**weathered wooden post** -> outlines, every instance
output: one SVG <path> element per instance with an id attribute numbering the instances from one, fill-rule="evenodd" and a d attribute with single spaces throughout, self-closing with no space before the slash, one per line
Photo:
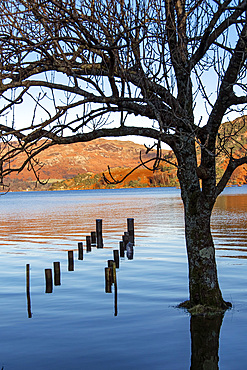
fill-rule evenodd
<path id="1" fill-rule="evenodd" d="M 111 270 L 111 282 L 112 284 L 114 282 L 113 278 L 114 280 L 113 271 L 113 265 L 114 261 L 112 260 L 108 260 L 108 266 Z"/>
<path id="2" fill-rule="evenodd" d="M 117 281 L 116 274 L 116 264 L 114 260 L 111 267 L 112 268 L 113 274 L 113 282 L 115 285 Z"/>
<path id="3" fill-rule="evenodd" d="M 119 268 L 119 250 L 113 250 L 113 252 L 114 260 L 116 264 L 116 268 Z"/>
<path id="4" fill-rule="evenodd" d="M 102 219 L 96 219 L 96 234 L 97 244 L 97 248 L 103 248 L 103 244 L 102 227 Z"/>
<path id="5" fill-rule="evenodd" d="M 124 246 L 124 242 L 122 241 L 120 241 L 119 244 L 120 253 L 120 257 L 124 257 L 125 250 Z"/>
<path id="6" fill-rule="evenodd" d="M 129 233 L 128 232 L 124 232 L 124 235 L 122 236 L 124 247 L 125 251 L 126 249 L 126 247 L 129 241 Z"/>
<path id="7" fill-rule="evenodd" d="M 110 267 L 106 267 L 105 270 L 105 292 L 108 293 L 112 293 L 111 286 L 112 283 L 111 278 L 111 269 Z"/>
<path id="8" fill-rule="evenodd" d="M 83 260 L 83 243 L 82 242 L 78 242 L 78 260 Z"/>
<path id="9" fill-rule="evenodd" d="M 114 315 L 117 316 L 117 282 L 116 269 L 116 265 L 115 261 L 111 260 L 108 260 L 108 267 L 105 268 L 105 289 L 106 293 L 111 293 L 112 291 L 112 284 L 114 284 Z"/>
<path id="10" fill-rule="evenodd" d="M 68 271 L 74 271 L 74 264 L 73 251 L 68 251 Z"/>
<path id="11" fill-rule="evenodd" d="M 46 285 L 46 289 L 45 293 L 52 293 L 53 288 L 52 283 L 52 269 L 45 269 L 45 275 Z"/>
<path id="12" fill-rule="evenodd" d="M 32 316 L 31 309 L 31 305 L 30 288 L 30 265 L 28 264 L 26 264 L 26 290 L 27 300 L 27 304 L 28 318 L 31 318 Z"/>
<path id="13" fill-rule="evenodd" d="M 86 236 L 86 242 L 87 252 L 90 252 L 91 250 L 91 236 Z"/>
<path id="14" fill-rule="evenodd" d="M 111 260 L 108 260 L 108 268 L 112 269 L 111 270 L 111 276 L 112 282 L 114 285 L 114 315 L 117 316 L 117 282 L 116 269 L 116 265 L 115 261 Z"/>
<path id="15" fill-rule="evenodd" d="M 91 245 L 94 246 L 96 245 L 96 233 L 97 232 L 93 231 L 91 233 Z"/>
<path id="16" fill-rule="evenodd" d="M 54 272 L 54 285 L 57 286 L 61 285 L 61 279 L 60 266 L 60 262 L 53 262 Z"/>
<path id="17" fill-rule="evenodd" d="M 129 241 L 134 244 L 134 218 L 127 218 L 127 228 L 129 235 Z"/>
<path id="18" fill-rule="evenodd" d="M 108 260 L 108 266 L 111 270 L 111 282 L 115 284 L 116 280 L 116 264 L 114 260 Z"/>

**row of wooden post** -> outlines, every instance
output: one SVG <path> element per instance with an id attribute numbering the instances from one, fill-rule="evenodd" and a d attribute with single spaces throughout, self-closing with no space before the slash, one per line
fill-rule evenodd
<path id="1" fill-rule="evenodd" d="M 127 259 L 133 259 L 134 232 L 134 218 L 127 218 L 127 227 L 128 231 L 124 232 L 123 239 L 120 243 L 120 257 L 124 257 L 125 250 L 127 253 Z M 97 218 L 96 223 L 96 233 L 91 231 L 91 237 L 86 235 L 86 242 L 87 252 L 91 251 L 91 245 L 96 245 L 96 239 L 97 241 L 97 248 L 100 244 L 100 248 L 103 247 L 102 226 L 102 220 Z M 52 269 L 45 269 L 46 285 L 46 293 L 52 293 Z M 54 275 L 55 285 L 60 285 L 60 262 L 54 262 Z M 74 260 L 73 251 L 68 251 L 68 271 L 74 271 Z M 83 243 L 78 241 L 78 260 L 83 260 Z M 114 256 L 114 260 L 117 268 L 119 268 L 119 253 L 118 249 L 113 251 Z M 108 288 L 109 280 L 106 280 L 106 285 Z M 110 289 L 106 288 L 107 292 Z M 108 272 L 105 273 L 108 274 Z"/>
<path id="2" fill-rule="evenodd" d="M 97 245 L 97 248 L 103 248 L 102 222 L 102 219 L 97 219 L 96 222 L 96 232 L 94 231 L 91 232 L 91 236 L 86 236 L 86 246 L 87 252 L 91 252 L 91 247 Z M 52 273 L 52 269 L 45 269 L 46 293 L 52 293 L 53 288 Z M 54 285 L 61 285 L 60 262 L 54 262 Z M 73 251 L 68 251 L 68 271 L 74 271 L 74 256 Z M 78 242 L 78 260 L 83 260 L 83 242 Z"/>
<path id="3" fill-rule="evenodd" d="M 113 260 L 108 260 L 108 267 L 105 268 L 105 291 L 110 294 L 112 284 L 114 284 L 115 298 L 115 315 L 117 315 L 117 287 L 116 268 L 119 268 L 119 255 L 123 258 L 126 250 L 128 259 L 133 259 L 134 231 L 134 218 L 127 218 L 127 232 L 125 232 L 120 243 L 120 250 L 113 250 Z M 102 219 L 96 219 L 96 232 L 91 232 L 91 236 L 86 236 L 86 248 L 87 252 L 90 252 L 92 246 L 97 246 L 97 248 L 103 248 L 102 223 Z M 31 309 L 30 286 L 30 266 L 28 263 L 26 266 L 26 287 L 27 297 L 28 313 L 28 317 L 32 317 Z M 45 269 L 45 282 L 46 286 L 45 293 L 52 293 L 53 289 L 52 269 Z M 60 262 L 53 262 L 54 278 L 54 285 L 56 286 L 61 285 L 61 275 Z M 68 251 L 68 271 L 74 271 L 74 256 L 73 251 Z M 83 260 L 83 243 L 78 241 L 78 260 Z"/>

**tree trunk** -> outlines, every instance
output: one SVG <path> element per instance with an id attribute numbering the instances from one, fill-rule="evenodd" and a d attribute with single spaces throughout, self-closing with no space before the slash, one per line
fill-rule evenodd
<path id="1" fill-rule="evenodd" d="M 218 282 L 215 255 L 215 250 L 210 227 L 210 222 L 212 210 L 215 202 L 215 174 L 214 163 L 210 163 L 210 167 L 205 168 L 208 175 L 206 180 L 203 184 L 203 188 L 201 190 L 199 180 L 195 142 L 190 134 L 183 133 L 180 137 L 180 145 L 175 150 L 176 155 L 178 162 L 178 174 L 181 190 L 181 194 L 184 206 L 185 222 L 185 232 L 189 271 L 189 291 L 190 295 L 189 306 L 192 307 L 197 305 L 201 305 L 221 309 L 225 309 L 228 305 L 224 302 Z"/>
<path id="2" fill-rule="evenodd" d="M 226 308 L 225 305 L 218 282 L 215 255 L 215 250 L 210 228 L 210 221 L 211 211 L 204 209 L 203 204 L 198 207 L 194 204 L 192 199 L 189 205 L 185 205 L 185 232 L 189 271 L 189 281 L 190 303 L 191 306 L 202 305 L 220 308 Z"/>

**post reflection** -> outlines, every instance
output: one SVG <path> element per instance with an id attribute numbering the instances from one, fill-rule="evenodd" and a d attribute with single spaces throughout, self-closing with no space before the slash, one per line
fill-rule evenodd
<path id="1" fill-rule="evenodd" d="M 127 257 L 129 260 L 133 260 L 134 252 L 133 243 L 129 242 L 128 243 L 126 247 L 126 253 Z"/>
<path id="2" fill-rule="evenodd" d="M 26 288 L 27 302 L 27 306 L 28 318 L 32 318 L 31 305 L 30 287 L 30 265 L 28 264 L 26 264 Z"/>
<path id="3" fill-rule="evenodd" d="M 191 370 L 203 370 L 207 369 L 214 370 L 219 369 L 219 364 L 218 366 L 219 358 L 218 352 L 219 348 L 219 339 L 221 326 L 223 321 L 224 313 L 210 316 L 191 316 L 190 326 L 191 336 Z"/>
<path id="4" fill-rule="evenodd" d="M 52 269 L 45 269 L 45 278 L 46 286 L 45 293 L 52 293 L 53 291 L 53 286 L 52 273 Z"/>
<path id="5" fill-rule="evenodd" d="M 57 262 L 53 262 L 54 276 L 54 285 L 57 286 L 61 285 L 61 276 L 60 267 L 60 263 L 59 261 Z"/>

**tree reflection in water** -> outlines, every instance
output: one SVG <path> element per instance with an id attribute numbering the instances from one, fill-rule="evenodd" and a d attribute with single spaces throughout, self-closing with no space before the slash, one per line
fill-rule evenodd
<path id="1" fill-rule="evenodd" d="M 219 358 L 218 354 L 219 346 L 219 338 L 221 326 L 223 321 L 224 313 L 210 316 L 191 316 L 190 328 L 191 334 L 191 370 L 214 370 L 219 369 L 218 364 Z"/>

